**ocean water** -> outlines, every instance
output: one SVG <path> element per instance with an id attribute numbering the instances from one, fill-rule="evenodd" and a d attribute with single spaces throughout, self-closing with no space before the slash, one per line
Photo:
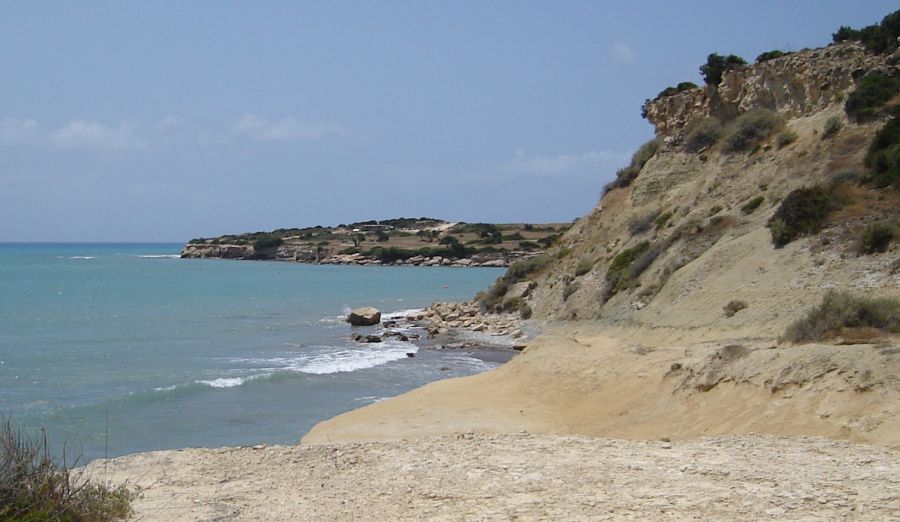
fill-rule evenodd
<path id="1" fill-rule="evenodd" d="M 341 317 L 351 307 L 373 305 L 386 312 L 423 308 L 436 300 L 467 300 L 502 274 L 500 269 L 322 266 L 269 262 L 178 259 L 178 244 L 0 244 L 0 414 L 27 428 L 46 427 L 53 447 L 82 454 L 84 460 L 158 449 L 295 442 L 318 421 L 442 378 L 474 374 L 498 365 L 459 352 L 422 350 L 410 343 L 393 340 L 378 345 L 352 342 L 351 333 L 367 333 L 367 328 L 351 328 Z"/>

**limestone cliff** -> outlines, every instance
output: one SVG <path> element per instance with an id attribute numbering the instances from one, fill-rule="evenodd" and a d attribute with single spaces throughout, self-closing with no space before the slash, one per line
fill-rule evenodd
<path id="1" fill-rule="evenodd" d="M 858 255 L 858 237 L 866 223 L 900 219 L 899 191 L 851 183 L 844 191 L 850 203 L 830 217 L 822 230 L 776 249 L 766 225 L 786 195 L 795 189 L 858 177 L 866 171 L 862 160 L 883 119 L 858 125 L 848 120 L 843 103 L 865 75 L 876 70 L 896 76 L 897 70 L 885 57 L 869 54 L 857 44 L 849 43 L 795 53 L 727 72 L 719 86 L 694 89 L 651 101 L 645 107 L 646 118 L 655 126 L 659 147 L 628 186 L 613 185 L 590 213 L 578 221 L 548 254 L 550 261 L 527 276 L 534 283 L 526 301 L 537 319 L 599 319 L 610 323 L 662 327 L 732 329 L 762 335 L 778 335 L 829 288 L 846 288 L 865 293 L 900 294 L 900 266 L 896 241 L 887 254 Z M 731 151 L 720 142 L 692 152 L 684 144 L 686 132 L 697 119 L 712 118 L 726 129 L 738 116 L 760 108 L 771 110 L 782 118 L 780 126 L 750 150 Z M 746 307 L 730 314 L 722 309 L 733 300 Z"/>
<path id="2" fill-rule="evenodd" d="M 859 43 L 851 42 L 818 49 L 800 51 L 725 72 L 719 86 L 694 89 L 649 101 L 645 107 L 646 118 L 654 125 L 658 136 L 664 138 L 677 138 L 690 122 L 703 117 L 732 118 L 738 114 L 760 107 L 778 112 L 792 118 L 809 116 L 842 101 L 864 73 L 882 64 L 883 59 L 867 53 Z"/>

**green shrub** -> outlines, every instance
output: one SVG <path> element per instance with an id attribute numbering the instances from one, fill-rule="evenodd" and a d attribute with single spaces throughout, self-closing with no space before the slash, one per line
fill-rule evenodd
<path id="1" fill-rule="evenodd" d="M 88 482 L 86 476 L 72 471 L 65 462 L 59 463 L 50 456 L 46 433 L 39 436 L 30 436 L 13 427 L 7 418 L 0 427 L 0 520 L 37 522 L 42 521 L 109 521 L 127 518 L 132 513 L 131 502 L 135 494 L 123 486 L 113 489 Z"/>
<path id="2" fill-rule="evenodd" d="M 571 282 L 564 287 L 562 295 L 562 299 L 564 302 L 568 300 L 569 297 L 580 289 L 580 284 L 577 282 Z"/>
<path id="3" fill-rule="evenodd" d="M 635 215 L 630 218 L 627 223 L 628 230 L 632 235 L 636 235 L 648 231 L 660 214 L 660 210 L 655 210 L 647 213 Z"/>
<path id="4" fill-rule="evenodd" d="M 841 118 L 837 116 L 833 116 L 827 119 L 823 129 L 822 139 L 827 139 L 838 134 L 843 127 L 843 122 Z"/>
<path id="5" fill-rule="evenodd" d="M 541 248 L 536 242 L 532 241 L 519 241 L 517 245 L 519 249 L 528 251 L 537 250 Z"/>
<path id="6" fill-rule="evenodd" d="M 892 98 L 900 94 L 900 77 L 893 77 L 878 73 L 870 73 L 865 76 L 856 89 L 847 98 L 844 108 L 850 120 L 856 122 L 865 122 L 873 120 L 879 117 L 885 104 Z"/>
<path id="7" fill-rule="evenodd" d="M 764 197 L 760 195 L 753 198 L 746 203 L 741 207 L 741 211 L 745 214 L 750 214 L 754 212 L 760 205 L 764 201 Z"/>
<path id="8" fill-rule="evenodd" d="M 575 276 L 579 277 L 584 275 L 588 273 L 594 266 L 595 260 L 586 256 L 581 259 L 576 267 L 575 272 Z"/>
<path id="9" fill-rule="evenodd" d="M 756 63 L 760 63 L 777 58 L 791 54 L 778 50 L 772 50 L 770 51 L 761 53 L 757 57 L 755 61 Z"/>
<path id="10" fill-rule="evenodd" d="M 632 264 L 641 256 L 650 249 L 650 242 L 644 241 L 633 247 L 623 250 L 613 258 L 607 270 L 606 277 L 607 284 L 606 299 L 607 299 L 622 289 L 630 285 L 632 278 L 629 277 L 629 270 Z"/>
<path id="11" fill-rule="evenodd" d="M 867 254 L 882 253 L 886 252 L 890 244 L 894 240 L 896 233 L 895 226 L 887 223 L 872 223 L 864 228 L 861 238 L 860 249 L 862 253 Z"/>
<path id="12" fill-rule="evenodd" d="M 715 53 L 708 54 L 706 63 L 700 66 L 699 70 L 704 78 L 705 84 L 716 86 L 721 82 L 723 74 L 728 71 L 736 68 L 740 66 L 746 65 L 746 61 L 742 58 L 736 55 L 730 55 L 724 57 Z"/>
<path id="13" fill-rule="evenodd" d="M 888 298 L 874 298 L 858 297 L 846 292 L 840 292 L 832 290 L 825 295 L 821 304 L 809 311 L 806 315 L 789 326 L 784 336 L 785 340 L 795 342 L 820 340 L 842 328 L 873 328 L 885 332 L 896 333 L 900 332 L 900 300 Z"/>
<path id="14" fill-rule="evenodd" d="M 877 133 L 870 146 L 865 159 L 865 164 L 870 170 L 870 180 L 878 187 L 885 187 L 900 182 L 900 119 L 895 116 L 888 121 Z"/>
<path id="15" fill-rule="evenodd" d="M 706 117 L 694 120 L 686 126 L 685 131 L 684 146 L 687 151 L 692 153 L 696 153 L 717 143 L 722 134 L 722 125 L 716 118 Z"/>
<path id="16" fill-rule="evenodd" d="M 684 91 L 698 88 L 698 86 L 691 82 L 681 82 L 675 87 L 668 87 L 659 93 L 656 97 L 657 100 L 664 97 L 673 95 Z"/>
<path id="17" fill-rule="evenodd" d="M 729 126 L 723 139 L 723 149 L 727 152 L 744 152 L 758 147 L 783 125 L 782 117 L 767 109 L 758 108 L 747 112 L 736 118 Z"/>
<path id="18" fill-rule="evenodd" d="M 787 195 L 768 223 L 774 245 L 779 248 L 804 235 L 812 234 L 821 230 L 828 215 L 838 207 L 839 201 L 834 196 L 833 192 L 814 185 L 814 187 L 796 189 Z"/>
<path id="19" fill-rule="evenodd" d="M 629 186 L 639 174 L 644 165 L 655 155 L 659 148 L 660 141 L 655 138 L 641 145 L 633 155 L 629 165 L 620 169 L 616 172 L 616 179 L 604 188 L 604 194 L 610 190 L 617 188 L 623 188 Z"/>
<path id="20" fill-rule="evenodd" d="M 659 148 L 660 142 L 658 139 L 653 139 L 642 144 L 634 154 L 630 163 L 640 169 L 642 169 L 647 162 L 655 155 Z"/>
<path id="21" fill-rule="evenodd" d="M 525 303 L 520 297 L 515 297 L 503 301 L 501 308 L 502 312 L 507 312 L 518 311 L 520 307 Z"/>
<path id="22" fill-rule="evenodd" d="M 672 216 L 674 212 L 668 211 L 657 216 L 654 220 L 654 224 L 656 229 L 658 230 L 664 227 L 668 223 Z"/>
<path id="23" fill-rule="evenodd" d="M 268 235 L 260 237 L 253 242 L 253 248 L 255 252 L 260 252 L 269 249 L 276 248 L 281 245 L 283 241 L 281 237 Z"/>
<path id="24" fill-rule="evenodd" d="M 709 215 L 712 216 L 717 214 L 723 210 L 723 207 L 720 205 L 715 205 L 711 207 L 709 211 Z"/>
<path id="25" fill-rule="evenodd" d="M 862 43 L 868 51 L 880 54 L 892 52 L 897 48 L 897 38 L 900 34 L 900 11 L 896 11 L 883 18 L 880 24 L 874 24 L 857 30 L 847 26 L 841 26 L 832 36 L 833 42 L 858 41 Z"/>
<path id="26" fill-rule="evenodd" d="M 476 298 L 486 310 L 495 312 L 502 309 L 502 300 L 509 288 L 516 283 L 525 280 L 529 275 L 539 272 L 548 266 L 552 258 L 546 254 L 542 254 L 531 258 L 517 261 L 511 264 L 504 275 L 497 279 L 493 285 L 485 291 L 478 294 Z"/>
<path id="27" fill-rule="evenodd" d="M 632 281 L 636 280 L 648 268 L 663 251 L 663 247 L 657 244 L 652 246 L 635 259 L 631 263 L 628 267 L 627 274 L 627 280 Z"/>
<path id="28" fill-rule="evenodd" d="M 786 129 L 777 134 L 776 143 L 779 148 L 782 148 L 794 142 L 798 139 L 798 134 L 792 130 Z"/>

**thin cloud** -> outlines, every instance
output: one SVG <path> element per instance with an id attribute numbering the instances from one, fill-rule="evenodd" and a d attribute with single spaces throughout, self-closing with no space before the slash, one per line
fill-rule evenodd
<path id="1" fill-rule="evenodd" d="M 611 151 L 590 151 L 579 154 L 566 154 L 555 156 L 538 156 L 528 155 L 524 150 L 517 150 L 513 159 L 504 166 L 504 170 L 519 173 L 538 175 L 556 175 L 583 170 L 587 168 L 593 168 L 606 164 L 617 164 L 623 161 L 628 156 Z"/>
<path id="2" fill-rule="evenodd" d="M 149 144 L 137 134 L 136 125 L 129 123 L 123 123 L 116 127 L 108 126 L 98 122 L 83 120 L 73 120 L 62 127 L 49 133 L 47 137 L 48 144 L 53 148 L 71 150 L 80 149 L 113 151 L 146 149 Z"/>
<path id="3" fill-rule="evenodd" d="M 305 122 L 289 117 L 275 121 L 253 114 L 247 114 L 231 126 L 231 131 L 236 134 L 246 136 L 258 141 L 282 141 L 305 140 L 317 140 L 329 135 L 344 135 L 346 132 L 344 128 L 337 124 L 325 122 Z"/>
<path id="4" fill-rule="evenodd" d="M 633 63 L 636 58 L 635 52 L 626 44 L 622 42 L 618 42 L 612 45 L 611 50 L 613 57 L 618 61 L 622 63 Z"/>
<path id="5" fill-rule="evenodd" d="M 33 142 L 38 131 L 38 125 L 35 119 L 22 119 L 10 117 L 0 119 L 0 143 L 16 145 L 27 144 Z"/>
<path id="6" fill-rule="evenodd" d="M 162 133 L 166 133 L 180 130 L 184 127 L 185 123 L 184 119 L 177 115 L 171 114 L 173 115 L 168 115 L 154 124 L 153 128 L 157 131 Z"/>

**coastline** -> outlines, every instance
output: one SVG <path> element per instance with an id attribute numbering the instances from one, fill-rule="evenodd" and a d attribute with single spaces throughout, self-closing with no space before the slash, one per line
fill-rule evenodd
<path id="1" fill-rule="evenodd" d="M 900 390 L 892 376 L 898 363 L 886 345 L 779 347 L 769 338 L 727 336 L 720 332 L 555 324 L 507 364 L 474 376 L 443 380 L 319 423 L 298 445 L 187 449 L 137 454 L 91 464 L 91 470 L 105 481 L 145 488 L 135 506 L 140 520 L 229 518 L 262 520 L 366 517 L 374 513 L 397 520 L 517 517 L 528 520 L 555 518 L 582 520 L 633 518 L 648 520 L 707 517 L 737 519 L 821 517 L 892 517 L 900 508 Z M 819 354 L 809 365 L 811 350 Z"/>

